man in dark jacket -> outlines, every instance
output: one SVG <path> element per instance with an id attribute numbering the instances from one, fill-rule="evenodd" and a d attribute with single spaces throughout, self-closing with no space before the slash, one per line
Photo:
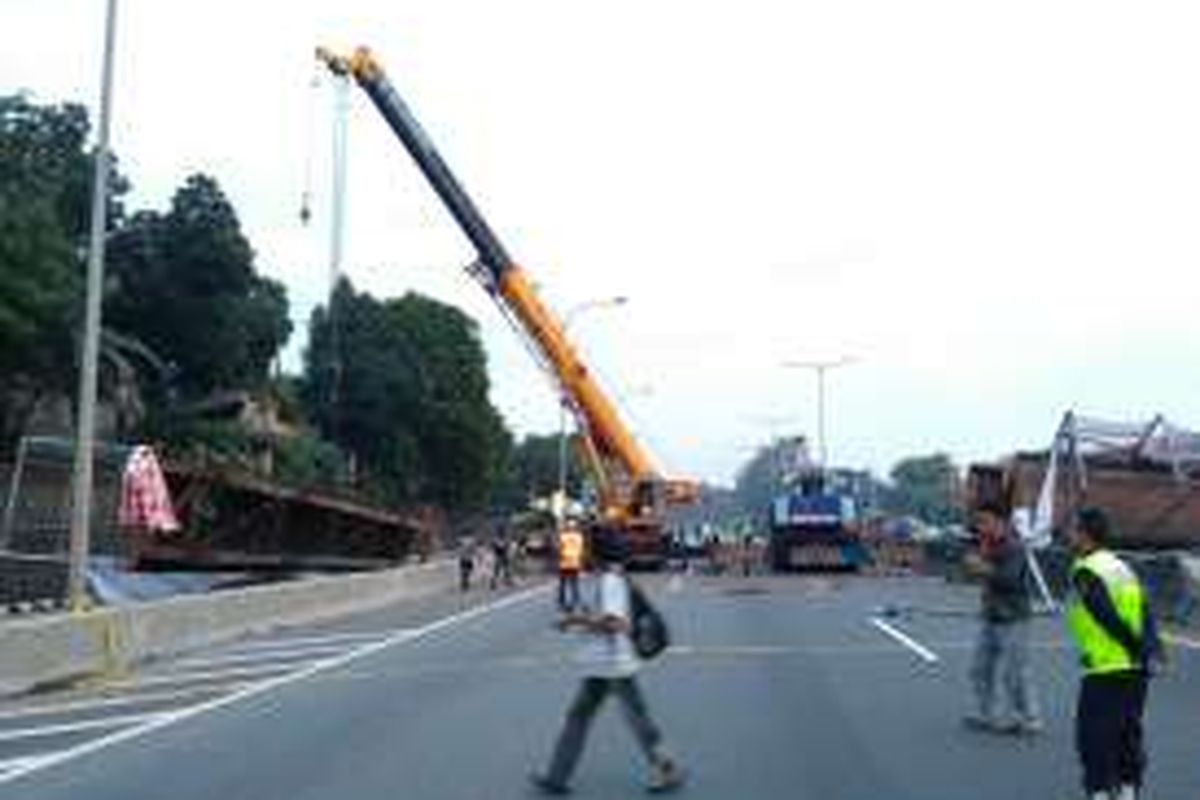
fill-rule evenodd
<path id="1" fill-rule="evenodd" d="M 977 511 L 975 523 L 980 539 L 980 556 L 970 568 L 982 579 L 981 626 L 970 674 L 975 697 L 975 710 L 963 720 L 969 727 L 996 732 L 1036 734 L 1043 730 L 1030 678 L 1028 661 L 1031 609 L 1028 562 L 1022 543 L 1008 524 L 1003 507 L 986 503 Z M 995 701 L 997 676 L 1003 682 L 1008 702 L 1008 714 L 1004 718 L 996 713 Z"/>

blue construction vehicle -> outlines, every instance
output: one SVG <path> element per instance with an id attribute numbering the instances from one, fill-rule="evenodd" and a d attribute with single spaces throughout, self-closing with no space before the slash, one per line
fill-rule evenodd
<path id="1" fill-rule="evenodd" d="M 870 556 L 861 538 L 857 502 L 853 493 L 840 487 L 820 470 L 813 470 L 801 476 L 788 490 L 774 498 L 769 511 L 769 545 L 771 562 L 775 571 L 857 571 L 869 562 Z"/>

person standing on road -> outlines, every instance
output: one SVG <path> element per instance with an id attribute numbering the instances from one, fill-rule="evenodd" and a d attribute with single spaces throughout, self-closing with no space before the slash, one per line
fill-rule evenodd
<path id="1" fill-rule="evenodd" d="M 1022 544 L 1007 523 L 1003 507 L 991 503 L 980 506 L 976 514 L 976 525 L 980 539 L 980 558 L 968 563 L 968 569 L 982 578 L 981 626 L 970 673 L 975 699 L 975 710 L 963 720 L 969 727 L 994 732 L 1036 734 L 1043 730 L 1029 674 L 1028 653 L 1032 610 L 1029 592 L 1029 570 Z M 1008 700 L 1008 718 L 1002 718 L 995 713 L 996 677 L 1002 680 Z"/>
<path id="2" fill-rule="evenodd" d="M 513 586 L 512 557 L 512 543 L 505 529 L 501 526 L 493 535 L 491 540 L 492 560 L 492 571 L 490 579 L 490 589 L 495 590 L 502 584 L 509 587 Z"/>
<path id="3" fill-rule="evenodd" d="M 585 543 L 582 533 L 574 522 L 568 522 L 561 531 L 558 538 L 558 558 L 559 576 L 558 601 L 560 609 L 564 611 L 573 611 L 579 606 L 580 600 L 579 578 L 584 563 Z"/>
<path id="4" fill-rule="evenodd" d="M 653 771 L 647 790 L 657 793 L 672 791 L 684 785 L 684 772 L 664 745 L 661 732 L 651 717 L 636 678 L 639 662 L 629 635 L 631 628 L 631 591 L 622 567 L 628 555 L 624 538 L 614 532 L 601 530 L 593 536 L 589 554 L 596 568 L 586 587 L 588 602 L 585 610 L 568 613 L 559 622 L 560 630 L 581 629 L 590 639 L 580 654 L 585 676 L 570 707 L 556 744 L 548 771 L 531 775 L 532 784 L 544 794 L 563 795 L 570 792 L 569 782 L 584 747 L 589 729 L 597 711 L 610 694 L 615 694 L 622 704 L 626 719 Z"/>
<path id="5" fill-rule="evenodd" d="M 465 536 L 459 539 L 458 556 L 460 583 L 460 591 L 465 592 L 469 591 L 472 574 L 475 566 L 476 551 L 473 537 Z"/>
<path id="6" fill-rule="evenodd" d="M 1143 741 L 1142 722 L 1149 679 L 1154 667 L 1164 662 L 1164 652 L 1144 588 L 1131 568 L 1106 547 L 1112 530 L 1108 516 L 1099 508 L 1085 508 L 1078 511 L 1069 542 L 1076 557 L 1071 569 L 1072 600 L 1068 609 L 1068 624 L 1085 669 L 1077 700 L 1075 741 L 1082 767 L 1084 792 L 1094 800 L 1134 800 L 1139 795 L 1146 763 Z"/>

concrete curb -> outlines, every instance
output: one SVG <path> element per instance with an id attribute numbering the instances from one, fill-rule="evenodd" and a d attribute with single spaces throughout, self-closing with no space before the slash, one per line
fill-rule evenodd
<path id="1" fill-rule="evenodd" d="M 68 613 L 0 624 L 0 696 L 25 692 L 40 686 L 94 676 L 119 675 L 145 659 L 191 650 L 280 626 L 308 623 L 381 607 L 398 601 L 429 595 L 456 585 L 457 575 L 454 561 L 446 560 L 396 569 L 348 576 L 326 577 L 198 595 L 181 596 L 163 601 L 102 608 L 78 614 Z"/>

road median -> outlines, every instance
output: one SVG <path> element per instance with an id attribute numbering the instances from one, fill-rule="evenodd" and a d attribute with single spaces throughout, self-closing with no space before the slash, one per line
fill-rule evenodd
<path id="1" fill-rule="evenodd" d="M 114 607 L 13 621 L 0 625 L 0 695 L 7 696 L 90 678 L 121 675 L 140 662 L 196 649 L 282 626 L 305 624 L 381 607 L 397 602 L 425 596 L 452 588 L 457 578 L 455 564 L 447 559 L 394 569 L 346 576 L 327 576 Z"/>

